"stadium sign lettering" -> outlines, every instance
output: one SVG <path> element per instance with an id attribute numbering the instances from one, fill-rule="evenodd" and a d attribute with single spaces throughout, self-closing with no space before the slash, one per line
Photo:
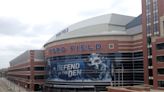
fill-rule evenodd
<path id="1" fill-rule="evenodd" d="M 72 45 L 68 47 L 62 47 L 54 48 L 50 49 L 50 53 L 57 54 L 61 53 L 65 53 L 66 51 L 71 52 L 75 52 L 88 51 L 96 51 L 101 49 L 101 44 L 96 44 L 93 46 L 86 44 L 88 45 L 84 44 L 80 44 L 82 45 Z"/>
<path id="2" fill-rule="evenodd" d="M 57 68 L 58 71 L 62 71 L 57 74 L 59 75 L 68 75 L 66 76 L 71 77 L 81 75 L 82 71 L 80 68 L 80 63 L 73 63 L 75 64 L 70 64 L 58 65 Z"/>

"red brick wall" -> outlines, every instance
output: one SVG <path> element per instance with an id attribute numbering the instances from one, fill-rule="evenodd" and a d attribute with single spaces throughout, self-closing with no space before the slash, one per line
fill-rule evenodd
<path id="1" fill-rule="evenodd" d="M 97 41 L 90 41 L 82 42 L 70 43 L 58 45 L 51 46 L 53 47 L 46 48 L 45 52 L 45 56 L 47 57 L 54 56 L 71 55 L 79 54 L 83 54 L 98 53 L 108 53 L 123 52 L 121 51 L 126 52 L 130 52 L 138 50 L 141 50 L 141 52 L 143 48 L 142 45 L 144 44 L 140 43 L 136 43 L 138 42 L 142 42 L 142 41 L 141 39 L 134 41 L 119 41 L 113 40 Z M 78 46 L 81 45 L 89 45 L 89 46 L 94 48 L 94 50 L 90 50 L 78 51 L 71 51 L 70 48 L 72 46 Z M 65 49 L 65 51 L 60 53 L 55 53 L 49 51 L 52 50 L 54 48 L 61 48 L 64 47 Z M 97 50 L 95 50 L 96 43 L 97 44 L 101 44 L 101 48 Z M 113 44 L 114 46 L 114 48 L 109 48 L 109 44 Z M 138 46 L 141 46 L 137 48 L 134 48 Z M 120 45 L 123 43 L 125 45 Z"/>
<path id="2" fill-rule="evenodd" d="M 158 0 L 158 4 L 159 8 L 158 7 L 159 11 L 159 16 L 164 16 L 164 0 Z"/>
<path id="3" fill-rule="evenodd" d="M 147 55 L 148 57 L 147 50 L 147 38 L 146 34 L 147 36 L 146 29 L 146 0 L 142 0 L 142 23 L 143 37 L 143 48 L 144 62 L 144 83 L 147 84 L 148 84 L 148 60 Z"/>
<path id="4" fill-rule="evenodd" d="M 164 57 L 164 50 L 157 50 L 156 48 L 156 44 L 160 43 L 164 43 L 164 38 L 159 38 L 157 39 L 156 40 L 156 41 L 152 43 L 153 47 L 152 49 L 153 53 L 152 52 L 153 56 L 153 76 L 154 80 L 152 81 L 154 81 L 154 85 L 153 85 L 155 89 L 164 89 L 164 88 L 159 88 L 158 85 L 158 80 L 164 80 L 164 76 L 162 76 L 158 75 L 157 70 L 158 68 L 163 67 L 164 67 L 164 63 L 162 62 L 157 62 L 156 57 L 159 56 L 163 55 Z"/>
<path id="5" fill-rule="evenodd" d="M 113 52 L 117 52 L 118 50 L 117 41 L 113 41 L 107 40 L 109 41 L 92 41 L 84 42 L 72 43 L 66 44 L 56 45 L 52 47 L 48 48 L 47 47 L 45 52 L 47 57 L 48 56 L 56 56 L 67 55 L 82 54 L 97 53 L 104 53 Z M 79 46 L 80 45 L 89 45 L 89 46 L 94 48 L 94 50 L 88 51 L 90 50 L 80 51 L 71 51 L 70 48 L 72 46 Z M 63 47 L 66 49 L 65 52 L 61 53 L 55 53 L 57 54 L 53 53 L 49 53 L 51 52 L 49 50 L 53 48 L 60 48 Z M 95 50 L 96 43 L 97 44 L 101 44 L 101 48 L 99 50 Z M 109 49 L 109 44 L 114 44 L 114 49 Z"/>

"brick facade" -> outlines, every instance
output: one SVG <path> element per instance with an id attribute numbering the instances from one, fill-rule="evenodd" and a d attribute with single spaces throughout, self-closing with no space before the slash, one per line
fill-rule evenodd
<path id="1" fill-rule="evenodd" d="M 35 70 L 36 67 L 40 67 L 45 68 L 46 63 L 43 61 L 37 61 L 35 57 L 36 51 L 34 50 L 29 50 L 31 51 L 27 51 L 29 52 L 28 57 L 29 57 L 25 63 L 21 63 L 21 61 L 19 64 L 19 62 L 13 65 L 8 68 L 7 77 L 10 80 L 18 85 L 19 85 L 30 91 L 34 91 L 38 89 L 34 87 L 37 85 L 40 85 L 38 86 L 43 87 L 44 82 L 45 80 L 43 78 L 39 79 L 35 79 L 35 76 L 40 75 L 46 76 L 44 75 L 46 74 L 45 69 L 43 70 L 44 69 L 39 70 Z M 16 62 L 14 59 L 13 62 Z M 22 60 L 26 60 L 24 59 L 22 58 Z M 43 53 L 43 51 L 40 52 Z M 43 59 L 44 61 L 44 56 Z"/>

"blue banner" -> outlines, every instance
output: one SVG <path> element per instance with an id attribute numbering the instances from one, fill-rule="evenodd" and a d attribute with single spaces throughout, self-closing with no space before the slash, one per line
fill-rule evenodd
<path id="1" fill-rule="evenodd" d="M 48 60 L 48 78 L 49 80 L 62 81 L 95 81 L 103 81 L 101 80 L 107 81 L 111 81 L 112 79 L 112 72 L 111 74 L 112 69 L 112 67 L 111 69 L 112 64 L 109 58 L 105 58 L 98 54 L 93 53 L 93 54 L 87 56 L 87 58 L 68 59 L 60 60 L 61 59 L 55 60 Z"/>

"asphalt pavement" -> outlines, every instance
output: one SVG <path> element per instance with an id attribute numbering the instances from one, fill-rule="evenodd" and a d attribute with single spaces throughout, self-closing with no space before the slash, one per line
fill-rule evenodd
<path id="1" fill-rule="evenodd" d="M 0 92 L 11 92 L 13 91 L 9 88 L 7 83 L 4 78 L 0 78 Z"/>
<path id="2" fill-rule="evenodd" d="M 0 92 L 28 92 L 26 90 L 19 86 L 11 82 L 4 78 L 0 78 Z"/>

